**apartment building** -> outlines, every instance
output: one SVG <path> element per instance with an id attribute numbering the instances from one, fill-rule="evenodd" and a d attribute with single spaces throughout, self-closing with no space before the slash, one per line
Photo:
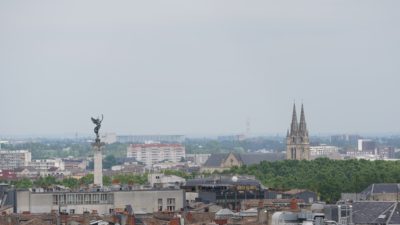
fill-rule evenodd
<path id="1" fill-rule="evenodd" d="M 0 169 L 13 169 L 25 166 L 28 166 L 29 162 L 31 162 L 31 152 L 27 150 L 0 150 Z"/>
<path id="2" fill-rule="evenodd" d="M 181 161 L 182 158 L 185 158 L 185 147 L 180 144 L 131 144 L 127 149 L 127 158 L 134 158 L 138 161 L 150 166 L 158 162 L 164 161 L 177 162 Z"/>

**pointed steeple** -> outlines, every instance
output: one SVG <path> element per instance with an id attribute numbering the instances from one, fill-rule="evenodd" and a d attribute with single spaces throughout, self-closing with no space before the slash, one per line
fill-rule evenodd
<path id="1" fill-rule="evenodd" d="M 300 120 L 299 127 L 299 135 L 304 136 L 308 136 L 307 126 L 306 125 L 304 109 L 304 108 L 302 103 L 301 110 Z"/>
<path id="2" fill-rule="evenodd" d="M 296 135 L 297 135 L 298 129 L 298 125 L 297 116 L 295 103 L 294 102 L 293 109 L 292 119 L 290 133 L 291 136 Z"/>

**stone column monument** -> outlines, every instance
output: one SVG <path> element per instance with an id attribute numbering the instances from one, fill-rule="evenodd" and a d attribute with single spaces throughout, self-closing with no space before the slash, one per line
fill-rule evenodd
<path id="1" fill-rule="evenodd" d="M 99 118 L 95 119 L 93 117 L 91 118 L 92 122 L 97 126 L 94 129 L 94 133 L 96 134 L 96 138 L 94 144 L 93 142 L 92 147 L 94 154 L 94 186 L 101 187 L 103 186 L 102 164 L 102 151 L 104 147 L 104 143 L 100 141 L 99 132 L 101 125 L 102 120 L 103 122 L 103 114 L 101 120 Z"/>

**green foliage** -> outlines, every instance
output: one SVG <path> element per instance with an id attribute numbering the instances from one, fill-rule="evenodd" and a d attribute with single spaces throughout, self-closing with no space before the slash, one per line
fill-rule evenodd
<path id="1" fill-rule="evenodd" d="M 197 173 L 187 173 L 183 171 L 179 170 L 175 170 L 167 169 L 163 171 L 163 174 L 168 175 L 173 175 L 181 177 L 187 179 L 191 179 L 195 178 L 196 174 Z"/>
<path id="2" fill-rule="evenodd" d="M 58 183 L 55 177 L 51 176 L 47 176 L 45 177 L 41 177 L 33 182 L 33 185 L 36 187 L 48 188 L 53 185 L 58 184 Z"/>
<path id="3" fill-rule="evenodd" d="M 92 174 L 87 174 L 86 176 L 82 177 L 79 181 L 80 185 L 84 185 L 89 186 L 87 185 L 93 184 L 94 180 L 94 175 Z"/>
<path id="4" fill-rule="evenodd" d="M 21 179 L 16 181 L 12 181 L 11 184 L 15 186 L 17 188 L 31 188 L 33 185 L 31 180 L 27 178 L 23 178 Z"/>
<path id="5" fill-rule="evenodd" d="M 103 185 L 106 186 L 110 186 L 111 184 L 112 179 L 111 178 L 110 176 L 103 176 Z"/>
<path id="6" fill-rule="evenodd" d="M 69 188 L 75 190 L 81 187 L 93 185 L 94 178 L 94 174 L 88 174 L 80 179 L 76 179 L 71 177 L 65 178 L 61 180 L 57 180 L 56 178 L 51 176 L 41 177 L 36 180 L 32 182 L 29 178 L 23 178 L 19 180 L 10 182 L 13 186 L 14 184 L 16 188 L 29 188 L 36 187 L 49 188 L 55 185 L 62 185 Z M 119 174 L 114 176 L 103 176 L 103 185 L 108 186 L 112 184 L 112 182 L 120 184 L 130 184 L 128 185 L 138 184 L 142 185 L 147 183 L 147 174 L 140 175 L 124 174 Z"/>
<path id="7" fill-rule="evenodd" d="M 104 158 L 103 163 L 103 168 L 108 169 L 110 169 L 112 166 L 117 165 L 117 161 L 114 155 L 108 155 Z"/>
<path id="8" fill-rule="evenodd" d="M 312 161 L 304 161 L 290 160 L 271 162 L 265 162 L 255 165 L 232 168 L 229 172 L 236 174 L 242 174 L 253 175 L 268 187 L 284 189 L 299 188 L 307 189 L 318 192 L 322 200 L 329 202 L 335 202 L 340 198 L 340 194 L 346 192 L 360 192 L 369 185 L 373 183 L 395 183 L 400 182 L 400 161 L 378 161 L 356 160 L 330 160 L 326 158 L 320 158 Z"/>
<path id="9" fill-rule="evenodd" d="M 148 179 L 147 178 L 147 173 L 141 175 L 125 174 L 118 174 L 113 176 L 112 179 L 112 183 L 125 184 L 133 185 L 134 184 L 139 184 L 141 185 L 147 183 Z"/>
<path id="10" fill-rule="evenodd" d="M 69 188 L 74 189 L 79 188 L 79 180 L 74 178 L 66 178 L 61 181 L 61 185 L 65 186 Z"/>

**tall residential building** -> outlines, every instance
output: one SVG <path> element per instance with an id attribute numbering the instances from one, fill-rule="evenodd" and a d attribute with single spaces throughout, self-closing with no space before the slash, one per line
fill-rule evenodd
<path id="1" fill-rule="evenodd" d="M 28 166 L 29 162 L 31 162 L 31 152 L 27 150 L 1 150 L 0 153 L 0 169 L 14 169 L 19 167 Z"/>
<path id="2" fill-rule="evenodd" d="M 376 142 L 372 140 L 368 139 L 359 139 L 358 142 L 358 151 L 375 151 L 376 147 Z"/>
<path id="3" fill-rule="evenodd" d="M 186 140 L 184 135 L 119 135 L 117 136 L 116 137 L 116 141 L 122 143 L 152 143 L 150 142 L 157 143 L 182 143 Z"/>
<path id="4" fill-rule="evenodd" d="M 137 161 L 145 163 L 147 165 L 152 165 L 159 162 L 163 161 L 178 162 L 183 158 L 185 158 L 185 147 L 180 144 L 131 144 L 127 149 L 127 158 L 135 158 Z"/>
<path id="5" fill-rule="evenodd" d="M 294 104 L 293 108 L 292 119 L 290 130 L 287 131 L 286 145 L 286 159 L 295 160 L 310 160 L 310 146 L 308 132 L 305 119 L 304 108 L 302 104 L 301 108 L 300 123 L 298 123 L 297 118 L 296 107 Z"/>

